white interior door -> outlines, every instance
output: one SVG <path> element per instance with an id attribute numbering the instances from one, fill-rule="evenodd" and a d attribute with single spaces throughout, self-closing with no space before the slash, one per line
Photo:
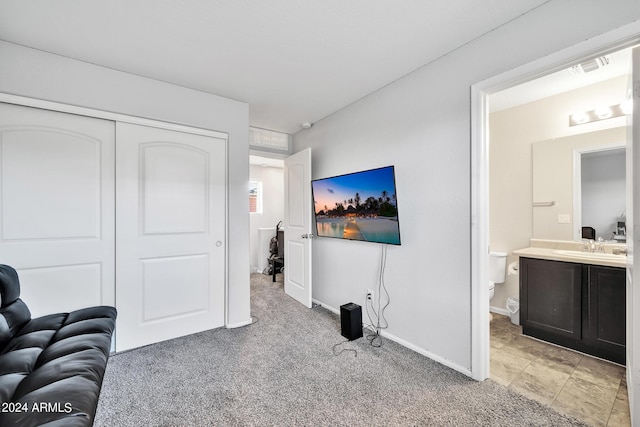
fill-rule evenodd
<path id="1" fill-rule="evenodd" d="M 640 240 L 640 172 L 638 168 L 640 164 L 640 48 L 634 48 L 632 52 L 632 65 L 630 90 L 634 106 L 633 110 L 627 147 L 627 210 L 626 214 L 627 240 L 627 325 L 627 379 L 630 410 L 633 425 L 640 425 L 640 292 L 634 290 L 633 282 L 638 280 L 634 278 L 634 272 L 640 271 L 640 257 L 633 253 Z"/>
<path id="2" fill-rule="evenodd" d="M 56 312 L 66 312 L 89 306 L 115 304 L 114 271 L 114 123 L 110 121 L 8 104 L 0 104 L 0 263 L 11 265 L 18 270 L 21 282 L 21 296 L 35 317 Z"/>
<path id="3" fill-rule="evenodd" d="M 117 123 L 116 169 L 117 189 L 116 214 L 117 223 L 116 244 L 116 300 L 118 312 L 116 349 L 120 351 L 224 325 L 226 244 L 226 139 L 183 133 L 131 124 Z"/>
<path id="4" fill-rule="evenodd" d="M 284 288 L 286 293 L 301 303 L 310 308 L 312 304 L 312 239 L 313 235 L 312 226 L 311 164 L 311 149 L 308 148 L 285 159 L 285 210 L 284 221 L 285 257 Z"/>

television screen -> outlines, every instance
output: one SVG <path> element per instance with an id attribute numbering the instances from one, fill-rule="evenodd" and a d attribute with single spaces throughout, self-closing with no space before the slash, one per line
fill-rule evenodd
<path id="1" fill-rule="evenodd" d="M 312 180 L 312 188 L 317 236 L 400 245 L 400 236 L 395 181 L 394 166 L 380 168 L 322 179 Z"/>

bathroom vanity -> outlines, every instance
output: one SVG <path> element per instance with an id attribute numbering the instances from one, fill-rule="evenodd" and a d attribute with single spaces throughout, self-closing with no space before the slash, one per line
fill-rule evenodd
<path id="1" fill-rule="evenodd" d="M 578 251 L 531 247 L 513 252 L 520 257 L 520 323 L 523 328 L 523 334 L 573 349 L 621 364 L 625 364 L 626 320 L 626 260 L 624 255 L 582 253 Z"/>

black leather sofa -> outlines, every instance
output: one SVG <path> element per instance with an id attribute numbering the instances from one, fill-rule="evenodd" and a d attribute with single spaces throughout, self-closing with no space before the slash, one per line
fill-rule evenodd
<path id="1" fill-rule="evenodd" d="M 13 426 L 92 426 L 110 349 L 112 334 L 115 326 L 116 308 L 105 306 L 93 307 L 66 313 L 53 314 L 33 319 L 27 306 L 20 298 L 20 286 L 17 272 L 10 266 L 0 264 L 0 426 L 6 427 Z"/>

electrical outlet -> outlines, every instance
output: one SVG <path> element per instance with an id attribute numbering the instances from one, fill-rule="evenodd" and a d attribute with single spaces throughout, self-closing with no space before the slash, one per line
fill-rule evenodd
<path id="1" fill-rule="evenodd" d="M 367 300 L 371 301 L 371 303 L 374 303 L 374 291 L 372 290 L 368 290 L 367 293 Z"/>

